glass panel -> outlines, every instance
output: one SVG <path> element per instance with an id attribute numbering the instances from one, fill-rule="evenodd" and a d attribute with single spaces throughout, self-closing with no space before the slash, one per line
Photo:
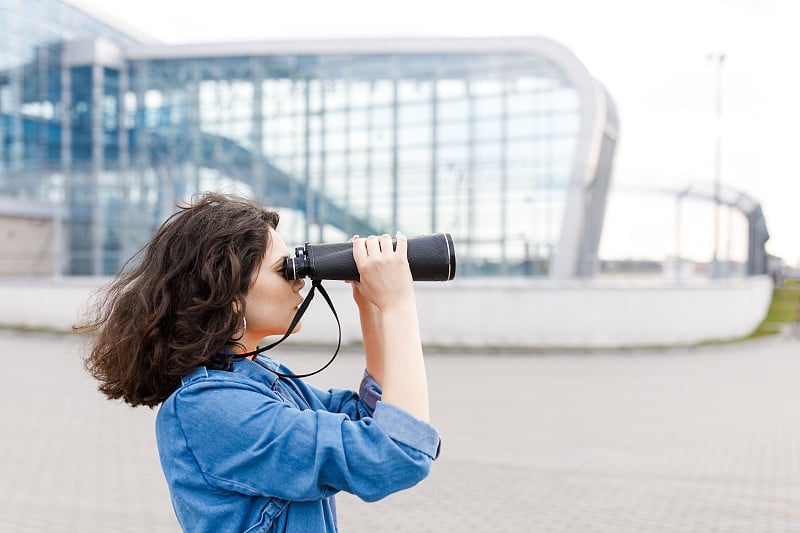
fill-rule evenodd
<path id="1" fill-rule="evenodd" d="M 344 206 L 344 220 L 330 220 L 314 234 L 335 235 L 358 222 L 389 231 L 394 216 L 407 235 L 442 229 L 461 234 L 468 244 L 469 267 L 476 274 L 496 273 L 503 250 L 517 262 L 508 267 L 511 274 L 540 274 L 547 271 L 547 262 L 557 241 L 575 156 L 579 99 L 555 64 L 522 54 L 415 54 L 293 55 L 129 61 L 129 88 L 120 87 L 121 72 L 105 67 L 100 97 L 92 102 L 92 70 L 87 65 L 71 68 L 70 108 L 61 109 L 61 39 L 101 34 L 122 45 L 132 40 L 64 3 L 16 3 L 28 16 L 0 17 L 0 35 L 10 36 L 0 53 L 0 171 L 4 191 L 20 183 L 30 190 L 54 190 L 54 168 L 60 169 L 62 113 L 69 113 L 72 168 L 70 182 L 60 181 L 75 223 L 70 232 L 73 272 L 107 272 L 134 245 L 143 241 L 170 210 L 175 196 L 193 193 L 201 185 L 237 184 L 245 190 L 260 179 L 267 183 L 266 195 L 301 228 L 292 230 L 302 237 L 308 230 L 303 212 L 306 178 L 327 197 L 321 211 L 331 213 Z M 131 161 L 124 195 L 119 170 L 121 139 L 130 143 Z M 92 166 L 93 153 L 106 162 L 102 173 Z M 140 218 L 125 224 L 123 207 Z M 25 164 L 24 173 L 8 174 L 20 160 Z M 396 179 L 398 213 L 392 213 Z M 436 227 L 432 228 L 432 204 L 436 204 Z M 130 135 L 120 138 L 120 124 Z"/>
<path id="2" fill-rule="evenodd" d="M 71 78 L 71 104 L 70 109 L 71 117 L 72 161 L 87 161 L 91 160 L 92 144 L 92 133 L 91 129 L 92 105 L 91 93 L 92 83 L 92 74 L 91 67 L 75 67 L 70 70 Z"/>

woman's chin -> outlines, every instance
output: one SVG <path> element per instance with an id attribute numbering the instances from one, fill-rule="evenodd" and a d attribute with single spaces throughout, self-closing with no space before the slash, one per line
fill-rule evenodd
<path id="1" fill-rule="evenodd" d="M 291 333 L 294 334 L 298 332 L 302 329 L 302 321 L 299 321 L 296 326 L 292 331 Z"/>

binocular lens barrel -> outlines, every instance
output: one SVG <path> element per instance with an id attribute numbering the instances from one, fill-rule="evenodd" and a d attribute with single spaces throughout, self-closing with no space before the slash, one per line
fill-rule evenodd
<path id="1" fill-rule="evenodd" d="M 324 244 L 309 244 L 295 249 L 295 257 L 289 257 L 284 260 L 284 274 L 287 280 L 307 277 L 320 280 L 353 280 L 358 281 L 360 277 L 352 254 L 353 242 L 341 242 Z M 456 260 L 452 236 L 448 233 L 438 233 L 407 238 L 407 255 L 412 276 L 415 281 L 447 281 L 454 279 L 456 268 Z M 393 238 L 393 247 L 396 247 L 396 242 Z"/>

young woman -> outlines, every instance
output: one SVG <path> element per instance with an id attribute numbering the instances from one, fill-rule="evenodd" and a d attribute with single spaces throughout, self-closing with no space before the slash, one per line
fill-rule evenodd
<path id="1" fill-rule="evenodd" d="M 125 269 L 107 291 L 94 320 L 81 329 L 97 334 L 85 364 L 109 399 L 120 398 L 131 405 L 161 406 L 155 423 L 158 449 L 177 518 L 184 530 L 195 532 L 337 532 L 334 494 L 344 490 L 371 502 L 416 484 L 426 476 L 438 452 L 439 434 L 429 423 L 427 384 L 405 238 L 398 233 L 396 252 L 388 235 L 353 239 L 353 253 L 362 281 L 353 283 L 353 295 L 360 314 L 367 366 L 358 392 L 334 389 L 323 391 L 298 380 L 280 376 L 292 371 L 264 354 L 250 355 L 265 336 L 285 334 L 302 300 L 303 280 L 286 281 L 282 269 L 289 250 L 277 231 L 278 215 L 251 201 L 234 196 L 207 193 L 169 218 L 141 252 L 138 263 Z"/>

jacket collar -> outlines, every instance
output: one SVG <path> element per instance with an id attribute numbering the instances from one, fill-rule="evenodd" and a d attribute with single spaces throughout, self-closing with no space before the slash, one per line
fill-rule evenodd
<path id="1" fill-rule="evenodd" d="M 236 360 L 232 362 L 232 373 L 251 380 L 262 383 L 271 388 L 278 379 L 278 377 L 274 372 L 279 370 L 279 364 L 268 356 L 259 353 L 255 361 L 247 359 Z M 221 372 L 219 371 L 210 371 L 204 366 L 198 368 L 182 378 L 182 386 L 186 386 L 198 380 L 208 378 L 210 372 Z"/>

